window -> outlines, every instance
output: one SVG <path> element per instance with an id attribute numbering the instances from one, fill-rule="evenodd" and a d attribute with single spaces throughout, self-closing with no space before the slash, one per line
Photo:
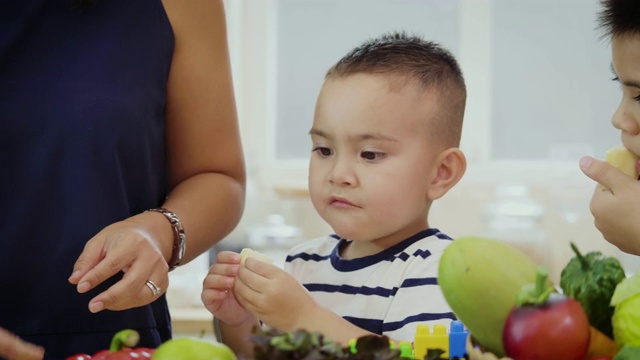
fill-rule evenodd
<path id="1" fill-rule="evenodd" d="M 262 172 L 289 170 L 304 173 L 310 148 L 307 132 L 311 125 L 314 104 L 326 70 L 351 48 L 364 40 L 394 30 L 404 30 L 441 43 L 456 55 L 464 72 L 469 92 L 462 146 L 470 161 L 470 169 L 492 169 L 481 173 L 498 173 L 507 177 L 530 169 L 532 176 L 549 165 L 549 159 L 566 161 L 577 172 L 577 159 L 586 153 L 602 157 L 607 149 L 620 141 L 609 121 L 619 97 L 609 70 L 610 57 L 608 45 L 596 31 L 597 2 L 578 0 L 499 0 L 487 1 L 465 0 L 248 0 L 227 3 L 234 70 L 244 137 L 250 160 L 261 165 Z"/>

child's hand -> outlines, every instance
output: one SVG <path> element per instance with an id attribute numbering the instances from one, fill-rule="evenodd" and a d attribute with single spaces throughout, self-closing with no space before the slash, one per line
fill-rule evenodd
<path id="1" fill-rule="evenodd" d="M 236 253 L 228 251 L 222 251 L 217 256 L 216 263 L 210 267 L 209 271 L 203 282 L 203 289 L 201 297 L 205 306 L 216 318 L 225 323 L 234 326 L 253 319 L 252 314 L 240 305 L 235 296 L 233 290 L 237 277 L 240 264 L 240 255 Z"/>
<path id="2" fill-rule="evenodd" d="M 580 166 L 585 175 L 599 183 L 591 199 L 590 210 L 594 217 L 594 223 L 605 239 L 626 253 L 640 255 L 640 224 L 637 220 L 640 216 L 640 183 L 635 179 L 624 174 L 606 162 L 594 159 L 590 157 L 583 157 L 580 162 Z"/>
<path id="3" fill-rule="evenodd" d="M 251 258 L 248 258 L 239 270 L 238 277 L 235 283 L 235 293 L 239 302 L 259 319 L 268 325 L 283 331 L 291 331 L 301 328 L 306 328 L 305 319 L 313 318 L 313 311 L 319 307 L 304 287 L 288 273 L 277 266 Z"/>

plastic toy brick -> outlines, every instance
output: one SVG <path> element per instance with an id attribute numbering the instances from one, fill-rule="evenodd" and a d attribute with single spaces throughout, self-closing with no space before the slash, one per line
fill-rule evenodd
<path id="1" fill-rule="evenodd" d="M 357 349 L 356 344 L 357 346 L 357 339 L 354 338 L 349 340 L 349 348 L 351 353 L 353 354 L 357 354 Z"/>
<path id="2" fill-rule="evenodd" d="M 435 324 L 433 328 L 433 333 L 431 332 L 428 324 L 420 324 L 417 328 L 414 343 L 414 359 L 424 359 L 428 349 L 440 349 L 445 352 L 441 356 L 447 358 L 449 355 L 449 337 L 447 333 L 447 330 L 444 324 Z"/>
<path id="3" fill-rule="evenodd" d="M 464 329 L 464 326 L 462 322 L 458 320 L 453 320 L 450 325 L 449 342 L 449 357 L 452 358 L 456 357 L 463 358 L 467 354 L 466 347 L 466 343 L 469 331 Z"/>
<path id="4" fill-rule="evenodd" d="M 412 359 L 414 358 L 413 353 L 413 347 L 410 341 L 402 341 L 399 343 L 400 357 L 401 358 L 405 358 Z"/>

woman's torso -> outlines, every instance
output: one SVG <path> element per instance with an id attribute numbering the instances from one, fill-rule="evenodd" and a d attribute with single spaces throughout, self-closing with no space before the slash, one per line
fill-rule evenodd
<path id="1" fill-rule="evenodd" d="M 67 280 L 86 241 L 107 225 L 161 204 L 166 193 L 166 172 L 164 158 L 164 118 L 167 80 L 173 48 L 173 34 L 160 0 L 103 0 L 84 10 L 71 7 L 69 0 L 10 0 L 0 4 L 0 187 L 0 235 L 0 293 L 4 299 L 0 314 L 0 324 L 27 339 L 46 346 L 47 354 L 73 355 L 65 352 L 89 352 L 96 348 L 107 348 L 110 335 L 124 327 L 140 328 L 149 347 L 169 336 L 168 314 L 164 298 L 149 306 L 118 312 L 105 311 L 92 315 L 87 308 L 89 300 L 117 279 L 113 279 L 87 294 L 79 294 Z"/>

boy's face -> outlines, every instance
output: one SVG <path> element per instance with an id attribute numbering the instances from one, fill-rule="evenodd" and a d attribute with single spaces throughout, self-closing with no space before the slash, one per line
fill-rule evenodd
<path id="1" fill-rule="evenodd" d="M 356 74 L 341 78 L 330 78 L 324 84 L 318 99 L 311 134 L 313 149 L 310 162 L 309 181 L 311 199 L 317 211 L 339 236 L 353 240 L 375 241 L 377 245 L 387 247 L 427 227 L 427 212 L 431 201 L 427 196 L 430 179 L 434 177 L 437 169 L 436 161 L 442 146 L 428 139 L 428 124 L 436 112 L 434 92 L 426 91 L 411 83 L 391 88 L 389 79 L 378 75 Z"/>
<path id="2" fill-rule="evenodd" d="M 621 139 L 623 144 L 629 149 L 635 153 L 640 155 L 640 125 L 640 35 L 625 35 L 612 38 L 612 65 L 622 87 L 622 98 L 618 107 L 612 118 L 612 123 L 616 128 L 621 130 Z"/>

